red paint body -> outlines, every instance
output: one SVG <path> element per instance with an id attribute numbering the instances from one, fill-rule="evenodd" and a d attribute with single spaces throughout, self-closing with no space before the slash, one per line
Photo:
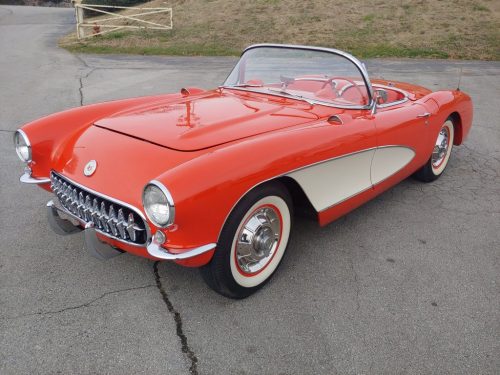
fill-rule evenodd
<path id="1" fill-rule="evenodd" d="M 467 95 L 459 91 L 432 92 L 423 88 L 401 83 L 393 83 L 396 88 L 406 91 L 410 100 L 402 104 L 379 109 L 373 116 L 370 110 L 339 109 L 270 95 L 226 89 L 207 91 L 190 89 L 191 96 L 176 94 L 115 101 L 78 108 L 55 114 L 32 122 L 22 127 L 32 143 L 33 161 L 33 177 L 48 177 L 51 169 L 89 188 L 132 205 L 144 212 L 141 199 L 144 186 L 152 179 L 160 181 L 168 188 L 174 198 L 176 213 L 174 226 L 164 230 L 167 237 L 166 247 L 172 252 L 183 252 L 202 245 L 216 242 L 227 217 L 240 198 L 255 186 L 305 166 L 346 154 L 385 145 L 402 145 L 413 149 L 416 155 L 406 167 L 374 187 L 319 213 L 318 220 L 322 226 L 349 212 L 415 172 L 429 159 L 438 133 L 448 117 L 453 115 L 455 130 L 455 144 L 461 144 L 470 130 L 472 119 L 472 103 Z M 149 257 L 145 248 L 122 244 L 101 235 L 101 239 L 136 255 Z M 210 261 L 213 251 L 178 263 L 188 266 L 200 266 Z M 81 172 L 90 159 L 98 160 L 98 168 L 94 175 L 87 177 Z M 431 112 L 428 126 L 417 114 Z M 331 115 L 338 115 L 343 125 L 327 121 Z M 158 229 L 149 222 L 153 235 Z M 50 191 L 49 183 L 40 186 Z M 389 83 L 375 80 L 374 85 Z"/>

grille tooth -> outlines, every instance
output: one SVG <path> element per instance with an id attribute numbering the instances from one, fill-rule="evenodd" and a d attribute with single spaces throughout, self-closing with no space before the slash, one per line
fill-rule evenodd
<path id="1" fill-rule="evenodd" d="M 62 184 L 61 199 L 64 200 L 66 199 L 66 195 L 67 187 L 68 187 L 66 183 L 65 182 Z"/>
<path id="2" fill-rule="evenodd" d="M 93 201 L 91 210 L 92 220 L 96 226 L 97 225 L 99 228 L 101 225 L 99 216 L 99 209 L 98 202 L 96 198 L 94 198 Z"/>
<path id="3" fill-rule="evenodd" d="M 127 225 L 127 229 L 126 227 L 129 236 L 132 241 L 136 241 L 136 232 L 134 228 L 135 224 L 134 215 L 131 213 L 129 213 L 128 218 Z"/>
<path id="4" fill-rule="evenodd" d="M 78 195 L 78 204 L 77 209 L 78 215 L 80 218 L 84 218 L 84 197 L 83 192 L 80 191 Z"/>
<path id="5" fill-rule="evenodd" d="M 70 207 L 71 201 L 71 192 L 72 194 L 71 187 L 68 185 L 66 185 L 65 190 L 65 202 L 68 208 Z"/>
<path id="6" fill-rule="evenodd" d="M 85 206 L 83 213 L 84 215 L 84 219 L 86 222 L 90 222 L 92 217 L 91 214 L 91 199 L 89 195 L 86 195 L 85 200 L 84 206 Z"/>
<path id="7" fill-rule="evenodd" d="M 78 215 L 78 195 L 77 190 L 75 187 L 72 191 L 71 196 L 71 210 L 73 213 Z"/>
<path id="8" fill-rule="evenodd" d="M 117 224 L 117 228 L 120 234 L 120 236 L 124 239 L 128 238 L 127 237 L 125 228 L 126 228 L 125 218 L 123 213 L 123 209 L 120 208 L 118 211 Z"/>
<path id="9" fill-rule="evenodd" d="M 86 223 L 93 222 L 97 231 L 111 237 L 118 239 L 122 241 L 140 245 L 145 245 L 148 239 L 147 235 L 146 224 L 142 217 L 132 209 L 88 191 L 84 188 L 69 181 L 52 171 L 50 177 L 52 190 L 62 206 L 77 218 Z"/>
<path id="10" fill-rule="evenodd" d="M 117 236 L 118 234 L 117 228 L 116 226 L 117 222 L 115 210 L 113 204 L 110 205 L 109 214 L 109 218 L 108 222 L 110 226 L 112 232 L 114 236 Z"/>
<path id="11" fill-rule="evenodd" d="M 108 224 L 108 218 L 106 214 L 106 210 L 105 203 L 106 202 L 102 201 L 100 206 L 100 210 L 101 220 L 103 227 L 106 232 L 110 232 L 110 230 Z"/>

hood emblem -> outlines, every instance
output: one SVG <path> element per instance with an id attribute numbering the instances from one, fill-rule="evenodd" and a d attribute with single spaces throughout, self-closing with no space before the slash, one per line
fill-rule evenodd
<path id="1" fill-rule="evenodd" d="M 97 167 L 97 163 L 96 160 L 90 160 L 85 166 L 83 171 L 85 176 L 89 177 L 94 174 L 95 171 Z"/>

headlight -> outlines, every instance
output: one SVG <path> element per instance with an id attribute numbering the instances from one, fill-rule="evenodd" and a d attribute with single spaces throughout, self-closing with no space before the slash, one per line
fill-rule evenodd
<path id="1" fill-rule="evenodd" d="M 19 129 L 15 132 L 14 137 L 14 143 L 16 152 L 19 157 L 24 163 L 31 162 L 32 158 L 31 144 L 30 144 L 29 140 L 26 135 L 23 131 Z"/>
<path id="2" fill-rule="evenodd" d="M 156 225 L 160 227 L 167 227 L 173 223 L 175 214 L 175 210 L 172 198 L 168 190 L 162 184 L 157 181 L 152 181 L 144 188 L 143 197 L 143 205 L 148 218 Z"/>

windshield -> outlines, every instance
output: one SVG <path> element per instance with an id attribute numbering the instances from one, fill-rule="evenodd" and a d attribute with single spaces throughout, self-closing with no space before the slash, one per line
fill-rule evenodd
<path id="1" fill-rule="evenodd" d="M 355 63 L 343 55 L 321 50 L 302 48 L 267 46 L 258 46 L 249 49 L 242 55 L 239 61 L 225 82 L 223 86 L 259 92 L 298 99 L 313 103 L 317 103 L 343 107 L 364 107 L 370 104 L 369 90 L 360 70 Z"/>

